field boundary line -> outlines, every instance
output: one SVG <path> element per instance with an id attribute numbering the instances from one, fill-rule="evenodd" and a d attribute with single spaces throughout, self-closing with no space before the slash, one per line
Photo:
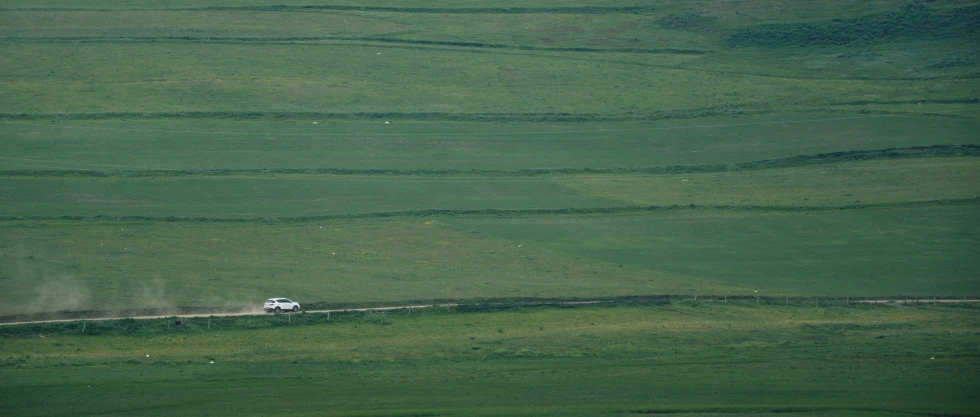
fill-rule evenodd
<path id="1" fill-rule="evenodd" d="M 831 206 L 695 205 L 697 204 L 660 206 L 656 205 L 642 206 L 626 206 L 582 208 L 528 209 L 437 209 L 389 212 L 372 212 L 356 214 L 343 214 L 312 216 L 278 217 L 277 216 L 245 218 L 158 216 L 142 216 L 136 215 L 114 216 L 105 215 L 87 216 L 0 216 L 0 222 L 31 221 L 77 221 L 100 222 L 165 222 L 216 223 L 295 223 L 350 219 L 369 219 L 415 217 L 451 217 L 472 216 L 505 217 L 511 218 L 537 216 L 622 214 L 637 214 L 646 213 L 699 211 L 777 213 L 806 213 L 833 212 L 847 210 L 875 210 L 980 204 L 980 197 L 972 198 L 946 199 Z"/>
<path id="2" fill-rule="evenodd" d="M 300 175 L 434 177 L 456 176 L 461 177 L 538 177 L 556 175 L 657 175 L 731 173 L 846 163 L 885 159 L 899 159 L 933 157 L 963 157 L 980 156 L 980 144 L 961 145 L 935 145 L 848 151 L 794 156 L 728 164 L 710 164 L 649 167 L 576 168 L 551 168 L 508 170 L 479 169 L 467 170 L 452 169 L 432 170 L 361 169 L 339 168 L 251 168 L 229 169 L 151 169 L 122 165 L 49 160 L 0 156 L 0 160 L 17 161 L 38 164 L 53 164 L 86 165 L 102 168 L 127 168 L 114 170 L 94 169 L 20 169 L 0 170 L 0 177 L 125 177 L 129 178 L 146 177 L 267 175 Z"/>
<path id="3" fill-rule="evenodd" d="M 711 49 L 641 48 L 550 47 L 518 44 L 500 44 L 471 41 L 443 41 L 427 39 L 409 39 L 385 37 L 353 36 L 292 36 L 272 37 L 250 36 L 225 36 L 203 37 L 176 35 L 149 37 L 101 36 L 0 37 L 0 43 L 17 44 L 37 44 L 78 43 L 82 44 L 111 43 L 117 44 L 136 43 L 177 43 L 181 42 L 235 45 L 303 45 L 339 46 L 349 45 L 459 52 L 513 54 L 522 51 L 532 52 L 523 56 L 544 57 L 536 52 L 598 53 L 647 54 L 704 55 L 718 52 Z M 580 56 L 548 55 L 549 58 L 590 62 L 614 63 L 624 65 L 715 74 L 723 74 L 774 79 L 822 81 L 847 80 L 858 81 L 918 81 L 925 82 L 951 79 L 945 75 L 893 77 L 837 76 L 795 76 L 784 74 L 764 73 L 691 67 L 684 64 L 671 65 L 616 59 L 585 59 Z M 960 80 L 979 79 L 980 75 L 962 74 L 955 77 Z M 403 31 L 389 32 L 397 35 Z"/>
<path id="4" fill-rule="evenodd" d="M 718 52 L 711 49 L 641 48 L 551 47 L 517 44 L 501 44 L 472 41 L 443 41 L 428 39 L 409 39 L 385 37 L 353 36 L 292 36 L 272 37 L 250 36 L 222 36 L 206 37 L 176 35 L 149 37 L 101 36 L 0 37 L 0 43 L 15 44 L 52 44 L 65 43 L 94 44 L 179 43 L 183 42 L 194 43 L 236 45 L 299 45 L 344 46 L 348 45 L 458 52 L 509 54 L 525 51 L 532 53 L 521 55 L 533 57 L 544 57 L 537 52 L 603 54 L 608 53 L 666 55 L 704 55 Z M 823 81 L 845 80 L 854 81 L 916 81 L 925 82 L 952 79 L 946 75 L 891 77 L 839 76 L 796 76 L 781 74 L 699 68 L 678 64 L 672 65 L 616 59 L 585 59 L 580 56 L 546 55 L 550 58 L 557 59 L 607 63 L 703 73 L 723 74 L 772 79 Z M 959 80 L 980 79 L 980 75 L 962 74 L 955 77 Z M 389 32 L 397 35 L 403 31 Z"/>
<path id="5" fill-rule="evenodd" d="M 628 296 L 590 299 L 512 299 L 462 300 L 457 302 L 423 303 L 388 306 L 301 310 L 306 314 L 324 314 L 358 312 L 381 312 L 420 309 L 445 308 L 467 308 L 467 311 L 482 311 L 531 307 L 573 307 L 577 306 L 626 304 L 635 305 L 668 305 L 679 302 L 739 303 L 759 304 L 763 298 L 766 305 L 781 306 L 785 298 L 785 305 L 790 305 L 790 299 L 793 306 L 808 305 L 812 302 L 819 306 L 822 300 L 824 306 L 855 303 L 908 305 L 967 303 L 980 303 L 980 297 L 965 297 L 961 299 L 935 297 L 931 299 L 918 297 L 906 298 L 882 298 L 798 296 L 776 297 L 771 296 L 761 297 L 750 295 L 704 295 L 700 297 L 687 295 L 665 295 Z M 231 312 L 211 312 L 203 313 L 138 315 L 118 317 L 83 317 L 75 318 L 6 322 L 0 322 L 0 326 L 8 326 L 53 323 L 64 323 L 90 321 L 110 321 L 131 319 L 144 320 L 175 318 L 191 318 L 265 316 L 273 314 L 256 308 L 247 311 Z M 299 314 L 301 313 L 284 312 L 280 314 Z"/>
<path id="6" fill-rule="evenodd" d="M 710 50 L 666 48 L 605 48 L 583 47 L 546 47 L 516 44 L 487 43 L 474 41 L 445 41 L 426 39 L 408 39 L 372 36 L 287 36 L 273 37 L 251 36 L 178 36 L 72 36 L 28 37 L 1 37 L 0 42 L 7 43 L 138 43 L 185 42 L 240 44 L 274 44 L 279 43 L 294 44 L 299 42 L 342 41 L 372 42 L 384 44 L 400 44 L 418 46 L 427 46 L 473 48 L 551 52 L 615 53 L 696 55 L 709 54 Z"/>
<path id="7" fill-rule="evenodd" d="M 133 113 L 84 113 L 62 114 L 0 114 L 0 125 L 24 125 L 70 129 L 82 129 L 116 131 L 200 134 L 211 135 L 268 136 L 319 137 L 361 137 L 365 136 L 424 137 L 452 137 L 586 134 L 721 128 L 751 126 L 809 123 L 939 114 L 968 110 L 974 108 L 960 108 L 949 110 L 921 113 L 893 113 L 814 119 L 787 120 L 741 123 L 703 124 L 684 126 L 641 127 L 635 128 L 543 131 L 491 132 L 427 133 L 383 132 L 311 133 L 264 132 L 120 128 L 116 127 L 65 125 L 46 123 L 12 123 L 8 121 L 27 121 L 39 119 L 59 119 L 64 121 L 113 120 L 129 119 L 152 120 L 182 119 L 252 120 L 267 117 L 277 120 L 300 118 L 304 119 L 377 120 L 397 120 L 463 122 L 494 122 L 496 117 L 513 118 L 548 116 L 547 114 L 474 114 L 460 115 L 475 118 L 471 120 L 453 120 L 451 116 L 461 116 L 454 114 L 419 113 L 415 114 L 393 113 L 365 114 L 298 113 L 283 114 L 259 113 L 237 113 L 219 114 L 194 112 L 184 113 L 158 113 L 150 115 Z M 635 119 L 610 119 L 605 122 L 629 122 Z M 683 120 L 703 117 L 702 116 L 687 118 L 669 118 L 656 120 Z M 568 117 L 590 117 L 595 115 L 568 115 Z M 888 104 L 913 104 L 909 103 L 883 103 Z M 749 115 L 773 115 L 761 113 Z M 441 115 L 450 119 L 439 119 Z M 412 118 L 414 114 L 421 118 Z"/>
<path id="8" fill-rule="evenodd" d="M 482 123 L 508 121 L 577 123 L 582 122 L 655 122 L 733 116 L 783 116 L 818 112 L 841 113 L 841 109 L 813 109 L 800 112 L 778 113 L 737 109 L 685 109 L 632 114 L 560 113 L 412 113 L 389 112 L 375 113 L 265 112 L 202 112 L 198 111 L 147 113 L 112 112 L 102 113 L 0 113 L 0 125 L 25 125 L 46 127 L 119 131 L 256 136 L 342 137 L 376 136 L 421 137 L 511 136 L 520 135 L 596 134 L 641 131 L 656 131 L 808 123 L 895 117 L 947 115 L 963 111 L 980 110 L 976 107 L 961 107 L 952 109 L 917 112 L 900 112 L 849 110 L 860 115 L 814 119 L 783 120 L 741 123 L 701 124 L 685 126 L 655 126 L 634 128 L 542 131 L 429 133 L 383 132 L 320 133 L 305 133 L 155 129 L 122 128 L 102 126 L 81 126 L 31 122 L 35 120 L 82 121 L 119 120 L 170 120 L 174 119 L 251 121 L 256 120 L 314 120 L 328 122 L 332 120 L 349 121 L 386 121 L 397 120 L 443 122 L 465 122 Z M 919 100 L 824 103 L 831 106 L 924 104 L 978 104 L 980 99 L 936 100 Z"/>
<path id="9" fill-rule="evenodd" d="M 481 209 L 463 210 L 443 209 L 391 212 L 372 212 L 368 213 L 294 217 L 222 218 L 165 216 L 108 216 L 104 215 L 88 216 L 0 216 L 0 221 L 53 221 L 57 220 L 115 222 L 132 222 L 136 221 L 159 222 L 235 223 L 261 222 L 266 223 L 283 223 L 321 221 L 337 219 L 373 219 L 382 218 L 415 217 L 469 216 L 514 217 L 537 216 L 648 213 L 652 212 L 705 211 L 754 212 L 829 212 L 847 210 L 906 208 L 958 205 L 975 205 L 980 203 L 980 197 L 971 198 L 847 205 L 839 206 L 769 206 L 747 205 L 742 206 L 724 205 L 691 205 L 651 206 L 626 206 L 591 208 L 521 209 Z"/>
<path id="10" fill-rule="evenodd" d="M 638 14 L 651 12 L 657 9 L 653 6 L 636 6 L 614 7 L 605 6 L 577 7 L 457 7 L 393 7 L 371 6 L 323 5 L 282 5 L 252 6 L 245 5 L 241 6 L 220 6 L 157 8 L 120 8 L 116 9 L 100 8 L 43 7 L 29 8 L 0 8 L 0 12 L 11 11 L 54 12 L 77 11 L 108 12 L 143 11 L 242 11 L 275 12 L 332 11 L 354 11 L 388 13 L 450 14 L 632 14 Z"/>

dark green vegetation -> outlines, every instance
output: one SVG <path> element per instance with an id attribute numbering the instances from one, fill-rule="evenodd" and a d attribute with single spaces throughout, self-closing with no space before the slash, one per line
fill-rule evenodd
<path id="1" fill-rule="evenodd" d="M 913 39 L 970 40 L 980 37 L 980 6 L 973 6 L 945 9 L 931 9 L 921 4 L 910 3 L 898 10 L 865 15 L 853 18 L 807 23 L 784 23 L 757 25 L 737 30 L 729 36 L 729 43 L 734 46 L 797 47 L 835 45 L 846 45 L 858 43 L 876 43 L 884 41 L 895 41 L 909 38 Z M 697 18 L 691 18 L 691 22 L 697 22 Z M 679 23 L 671 22 L 673 27 Z"/>
<path id="2" fill-rule="evenodd" d="M 977 412 L 978 310 L 971 306 L 757 306 L 753 303 L 688 302 L 652 307 L 540 308 L 468 313 L 427 310 L 378 313 L 319 315 L 181 319 L 180 327 L 171 319 L 87 323 L 83 333 L 80 323 L 40 325 L 0 328 L 3 353 L 0 363 L 0 411 L 5 415 L 55 415 L 89 413 L 100 415 L 271 415 L 280 416 L 347 415 L 534 415 L 563 416 L 718 415 L 861 416 L 973 415 Z"/>
<path id="3" fill-rule="evenodd" d="M 682 4 L 593 2 L 503 3 L 480 7 L 454 1 L 353 4 L 338 2 L 86 3 L 52 2 L 6 3 L 0 10 L 0 87 L 0 229 L 0 290 L 27 301 L 28 313 L 101 309 L 244 307 L 283 291 L 307 303 L 376 303 L 491 297 L 572 297 L 702 293 L 849 296 L 977 296 L 978 144 L 980 85 L 977 81 L 976 4 L 960 2 L 809 2 L 775 6 L 756 2 L 691 2 Z M 4 305 L 0 314 L 13 315 L 24 308 Z"/>
<path id="4" fill-rule="evenodd" d="M 0 328 L 0 415 L 644 415 L 670 412 L 719 415 L 886 416 L 979 414 L 977 309 L 969 306 L 857 306 L 854 298 L 980 297 L 980 42 L 980 5 L 975 1 L 541 1 L 395 0 L 380 2 L 329 0 L 118 1 L 9 0 L 0 5 L 0 290 L 0 321 L 109 314 L 241 311 L 271 296 L 292 297 L 312 309 L 440 301 L 654 299 L 669 293 L 674 303 L 665 306 L 355 314 L 197 319 L 38 324 Z"/>

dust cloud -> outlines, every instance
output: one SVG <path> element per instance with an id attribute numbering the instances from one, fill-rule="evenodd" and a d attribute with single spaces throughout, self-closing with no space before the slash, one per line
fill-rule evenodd
<path id="1" fill-rule="evenodd" d="M 131 308 L 135 308 L 152 311 L 153 315 L 162 315 L 177 314 L 177 309 L 167 295 L 166 282 L 161 279 L 154 279 L 140 284 L 140 294 L 134 298 L 135 303 L 125 306 Z"/>
<path id="2" fill-rule="evenodd" d="M 66 277 L 57 279 L 47 280 L 34 289 L 35 296 L 25 310 L 29 313 L 51 312 L 58 311 L 71 311 L 86 310 L 91 308 L 92 293 L 80 281 Z"/>

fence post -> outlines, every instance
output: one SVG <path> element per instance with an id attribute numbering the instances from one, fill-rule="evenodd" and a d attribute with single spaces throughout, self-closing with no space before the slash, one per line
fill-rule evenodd
<path id="1" fill-rule="evenodd" d="M 83 321 L 83 326 L 81 332 L 83 332 L 84 334 L 86 326 L 87 322 L 85 321 Z"/>
<path id="2" fill-rule="evenodd" d="M 208 329 L 210 329 L 211 325 L 211 317 L 209 317 L 208 320 Z"/>
<path id="3" fill-rule="evenodd" d="M 785 305 L 788 306 L 788 296 L 786 296 Z"/>

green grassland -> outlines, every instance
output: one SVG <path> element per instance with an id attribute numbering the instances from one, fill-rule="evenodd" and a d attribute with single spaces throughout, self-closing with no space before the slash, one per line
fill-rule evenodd
<path id="1" fill-rule="evenodd" d="M 328 114 L 307 114 L 297 120 L 261 119 L 232 120 L 218 119 L 163 119 L 57 120 L 47 119 L 1 123 L 0 162 L 1 170 L 176 170 L 330 168 L 369 170 L 516 170 L 530 169 L 648 167 L 680 165 L 730 164 L 803 155 L 849 151 L 954 144 L 975 144 L 980 122 L 976 117 L 942 117 L 980 111 L 980 105 L 912 105 L 911 112 L 926 106 L 933 115 L 810 113 L 647 121 L 509 121 L 457 122 L 442 120 L 410 120 L 417 115 L 387 114 L 370 121 L 339 120 Z M 956 113 L 944 113 L 950 106 L 959 109 Z"/>
<path id="2" fill-rule="evenodd" d="M 450 223 L 454 226 L 496 235 L 534 247 L 556 250 L 575 256 L 655 271 L 671 275 L 739 283 L 743 294 L 759 291 L 766 293 L 861 295 L 886 294 L 896 296 L 904 293 L 964 295 L 978 292 L 975 249 L 978 235 L 974 226 L 980 214 L 974 205 L 901 209 L 840 211 L 800 213 L 719 212 L 694 210 L 657 216 L 630 216 L 583 219 L 561 219 L 455 220 Z M 691 284 L 684 293 L 720 294 L 724 289 L 713 286 L 703 289 Z"/>
<path id="3" fill-rule="evenodd" d="M 278 37 L 304 36 L 308 37 L 371 36 L 389 35 L 405 30 L 405 26 L 382 19 L 335 14 L 309 13 L 294 14 L 239 11 L 218 11 L 205 13 L 190 11 L 126 11 L 111 13 L 95 11 L 16 11 L 2 13 L 4 28 L 0 34 L 9 41 L 15 41 L 21 38 L 51 38 L 55 39 L 89 37 L 183 37 L 202 36 L 219 38 L 244 36 L 273 38 Z"/>
<path id="4" fill-rule="evenodd" d="M 925 83 L 914 80 L 888 80 L 790 79 L 716 72 L 702 72 L 602 60 L 565 60 L 539 54 L 501 54 L 332 43 L 317 45 L 220 44 L 186 43 L 0 44 L 0 49 L 8 59 L 1 82 L 6 92 L 0 113 L 100 113 L 131 112 L 144 113 L 206 111 L 236 113 L 253 111 L 284 112 L 382 113 L 391 112 L 448 112 L 464 114 L 494 113 L 506 109 L 520 109 L 527 113 L 597 113 L 611 115 L 701 109 L 706 102 L 716 104 L 702 110 L 763 109 L 775 107 L 795 110 L 869 100 L 974 100 L 980 91 L 973 79 L 938 79 Z M 644 56 L 641 63 L 657 64 L 661 60 L 678 60 L 673 53 L 665 58 Z"/>
<path id="5" fill-rule="evenodd" d="M 219 2 L 9 2 L 1 9 L 0 130 L 0 211 L 8 230 L 78 226 L 80 243 L 115 230 L 120 221 L 163 229 L 194 218 L 203 227 L 231 227 L 212 220 L 275 230 L 318 221 L 397 222 L 474 222 L 508 245 L 510 222 L 577 224 L 588 230 L 594 219 L 637 216 L 653 224 L 707 210 L 721 218 L 748 216 L 764 225 L 789 221 L 784 230 L 806 230 L 816 216 L 857 216 L 866 209 L 900 236 L 922 234 L 906 221 L 909 209 L 948 225 L 926 234 L 960 256 L 952 263 L 937 255 L 922 265 L 946 265 L 937 271 L 904 267 L 899 283 L 934 275 L 935 286 L 895 284 L 881 278 L 835 289 L 830 283 L 776 285 L 773 292 L 834 294 L 890 292 L 970 294 L 974 258 L 966 248 L 974 237 L 977 164 L 972 150 L 905 158 L 882 155 L 828 158 L 818 154 L 975 143 L 980 118 L 975 2 L 761 2 L 497 3 L 490 7 L 462 1 L 406 2 L 384 4 Z M 722 272 L 737 264 L 675 268 L 628 251 L 611 263 L 651 273 L 707 282 L 717 290 L 756 288 L 761 273 Z M 5 266 L 5 285 L 25 292 L 31 281 L 52 273 L 93 284 L 99 274 Z M 55 237 L 38 236 L 24 253 L 24 237 L 5 236 L 5 257 L 49 256 Z M 194 245 L 162 244 L 159 262 L 145 262 L 140 271 L 160 271 Z M 714 231 L 725 244 L 770 255 L 776 265 L 788 262 L 783 251 L 734 243 L 720 227 Z M 439 267 L 452 272 L 455 260 L 481 251 L 453 244 Z M 409 292 L 447 294 L 439 280 L 459 279 L 448 271 Z M 316 295 L 306 272 L 297 290 L 317 301 L 332 301 L 334 294 Z M 692 259 L 700 238 L 690 235 L 671 244 L 690 252 L 676 259 Z M 415 298 L 402 291 L 374 291 L 370 301 Z M 91 304 L 132 295 L 93 290 Z M 860 229 L 827 227 L 833 242 Z M 786 234 L 762 246 L 790 248 L 793 235 Z M 192 268 L 170 286 L 177 287 L 204 274 Z M 837 263 L 829 252 L 815 251 L 812 263 Z M 602 292 L 616 295 L 640 290 L 626 283 Z M 381 231 L 357 236 L 363 242 L 391 237 Z M 875 256 L 862 269 L 900 260 Z M 605 244 L 607 236 L 582 240 L 585 248 Z M 583 292 L 530 290 L 526 292 L 548 296 Z M 554 256 L 569 257 L 578 250 L 555 247 Z M 568 268 L 578 273 L 594 267 L 582 261 Z M 263 258 L 270 272 L 287 263 Z M 856 239 L 844 239 L 855 250 L 869 250 Z M 276 239 L 259 246 L 295 247 Z M 912 252 L 933 253 L 932 248 L 910 245 Z M 528 276 L 517 267 L 504 275 Z M 104 260 L 97 270 L 117 268 Z M 278 259 L 302 259 L 302 252 Z M 638 249 L 651 242 L 632 240 Z M 480 296 L 471 289 L 458 296 Z"/>
<path id="6" fill-rule="evenodd" d="M 882 0 L 871 2 L 856 0 L 842 0 L 832 4 L 772 4 L 753 2 L 733 2 L 706 0 L 669 4 L 645 0 L 624 1 L 604 0 L 590 1 L 585 5 L 575 0 L 555 0 L 544 4 L 505 0 L 498 1 L 491 7 L 468 0 L 433 0 L 420 5 L 417 0 L 367 1 L 353 5 L 343 0 L 284 0 L 272 5 L 262 0 L 246 0 L 242 1 L 222 0 L 197 1 L 187 0 L 168 1 L 156 0 L 123 0 L 108 2 L 101 0 L 69 1 L 64 0 L 12 0 L 5 3 L 4 9 L 65 9 L 69 10 L 170 9 L 184 9 L 197 10 L 251 8 L 274 10 L 298 8 L 333 10 L 343 7 L 354 10 L 374 11 L 392 9 L 422 13 L 432 10 L 459 13 L 499 14 L 550 13 L 635 13 L 655 10 L 670 11 L 711 7 L 720 12 L 738 9 L 757 15 L 746 19 L 752 21 L 764 17 L 768 19 L 792 20 L 811 18 L 828 18 L 872 12 L 876 10 L 896 8 L 909 3 L 901 0 Z M 962 6 L 964 2 L 956 0 L 931 0 L 930 5 L 937 7 Z"/>
<path id="7" fill-rule="evenodd" d="M 178 328 L 172 320 L 89 322 L 83 334 L 79 322 L 4 329 L 0 362 L 0 410 L 9 415 L 57 415 L 87 412 L 102 415 L 418 415 L 544 415 L 601 416 L 674 415 L 751 416 L 763 415 L 832 416 L 973 415 L 977 410 L 978 316 L 975 308 L 927 306 L 762 306 L 718 303 L 678 303 L 657 307 L 535 308 L 493 312 L 447 312 L 429 311 L 336 315 L 328 322 L 325 315 L 184 319 Z"/>
<path id="8" fill-rule="evenodd" d="M 491 235 L 456 229 L 431 218 L 320 221 L 286 226 L 251 222 L 242 224 L 92 223 L 51 222 L 14 224 L 4 223 L 4 285 L 9 294 L 30 298 L 30 312 L 97 309 L 104 303 L 121 308 L 145 307 L 222 306 L 235 310 L 254 306 L 254 301 L 287 288 L 294 298 L 308 302 L 323 301 L 330 305 L 364 302 L 385 303 L 483 297 L 574 297 L 632 295 L 687 290 L 691 277 L 673 277 L 651 271 L 591 259 L 514 242 Z M 18 313 L 18 307 L 4 308 L 5 315 Z"/>
<path id="9" fill-rule="evenodd" d="M 810 207 L 893 204 L 950 199 L 970 199 L 980 196 L 980 161 L 975 156 L 888 159 L 807 165 L 803 167 L 676 174 L 605 174 L 481 175 L 477 174 L 409 175 L 234 173 L 219 175 L 167 175 L 128 178 L 96 176 L 14 176 L 4 181 L 0 215 L 8 217 L 102 216 L 119 217 L 127 216 L 223 219 L 299 218 L 433 210 L 473 211 L 478 210 L 551 210 L 646 206 L 701 205 Z"/>
<path id="10" fill-rule="evenodd" d="M 0 415 L 595 415 L 978 416 L 978 310 L 973 305 L 856 305 L 854 298 L 980 297 L 980 159 L 980 3 L 973 1 L 549 1 L 393 0 L 384 2 L 310 1 L 9 0 L 0 5 L 0 280 L 1 321 L 122 314 L 251 310 L 269 296 L 287 296 L 312 309 L 455 301 L 517 300 L 650 299 L 669 293 L 669 305 L 473 310 L 473 306 L 379 313 L 301 314 L 217 318 L 67 322 L 0 327 Z"/>
<path id="11" fill-rule="evenodd" d="M 3 98 L 0 102 L 0 214 L 3 218 L 3 288 L 33 301 L 31 310 L 86 309 L 111 301 L 117 307 L 239 305 L 290 283 L 290 291 L 311 302 L 377 302 L 507 296 L 574 297 L 698 291 L 744 293 L 763 287 L 773 295 L 976 295 L 976 149 L 923 146 L 976 144 L 980 89 L 975 77 L 974 4 L 958 2 L 795 3 L 693 2 L 681 4 L 498 4 L 490 8 L 463 2 L 368 4 L 359 9 L 341 3 L 232 4 L 52 3 L 8 4 L 0 12 Z M 498 255 L 531 241 L 536 252 L 506 262 Z M 312 243 L 295 231 L 349 230 Z M 93 242 L 124 248 L 120 256 L 99 253 Z M 339 250 L 359 264 L 323 263 Z M 414 248 L 439 248 L 423 256 Z"/>
<path id="12" fill-rule="evenodd" d="M 4 314 L 116 308 L 224 307 L 239 310 L 286 288 L 298 300 L 338 305 L 494 297 L 573 297 L 577 298 L 655 294 L 752 294 L 806 296 L 973 296 L 980 291 L 977 281 L 978 212 L 975 201 L 964 205 L 933 205 L 921 207 L 788 212 L 765 210 L 667 209 L 633 214 L 499 217 L 431 216 L 323 220 L 298 222 L 139 222 L 64 221 L 2 222 L 0 274 L 7 294 L 27 301 L 25 306 L 8 305 L 1 310 Z"/>
<path id="13" fill-rule="evenodd" d="M 242 9 L 113 11 L 11 10 L 0 12 L 10 24 L 0 49 L 7 58 L 0 83 L 6 92 L 0 112 L 45 114 L 134 112 L 147 114 L 188 111 L 223 112 L 330 112 L 334 113 L 439 112 L 458 114 L 516 112 L 624 115 L 670 111 L 799 110 L 856 102 L 928 100 L 960 101 L 977 99 L 975 25 L 978 8 L 953 2 L 901 8 L 898 3 L 879 3 L 847 21 L 822 18 L 837 7 L 807 3 L 755 12 L 752 5 L 736 15 L 734 2 L 691 3 L 685 7 L 582 9 L 551 13 L 547 8 L 508 12 L 458 13 L 462 9 L 348 10 L 283 8 L 279 11 Z M 841 24 L 856 27 L 852 36 L 836 40 Z M 788 19 L 784 23 L 762 24 L 771 19 Z"/>

